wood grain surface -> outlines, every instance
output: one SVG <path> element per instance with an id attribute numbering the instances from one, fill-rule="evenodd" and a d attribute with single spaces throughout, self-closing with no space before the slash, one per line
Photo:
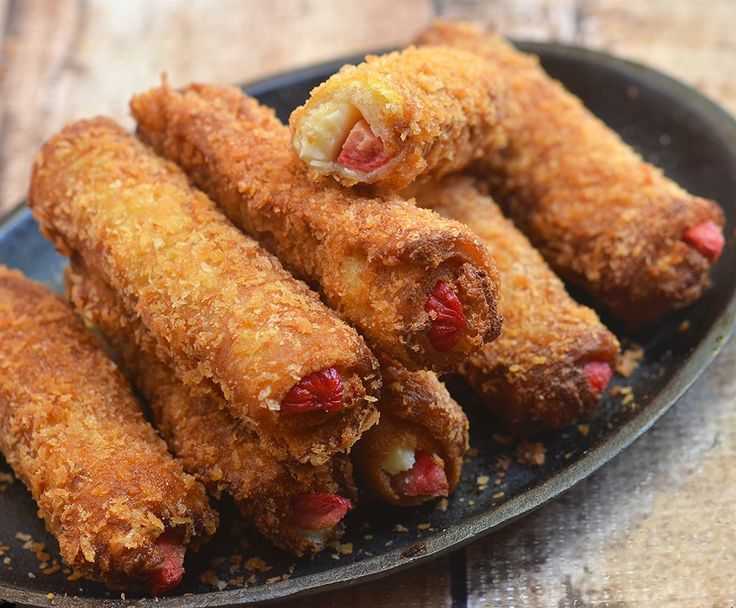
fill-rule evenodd
<path id="1" fill-rule="evenodd" d="M 156 83 L 165 70 L 175 83 L 197 79 L 234 83 L 350 53 L 408 41 L 440 7 L 448 16 L 469 17 L 495 25 L 502 33 L 522 39 L 555 40 L 603 50 L 650 65 L 694 86 L 736 114 L 736 2 L 732 0 L 531 0 L 448 1 L 438 0 L 271 0 L 267 1 L 143 0 L 0 0 L 0 213 L 8 211 L 24 197 L 32 157 L 43 140 L 69 120 L 104 113 L 130 124 L 126 104 L 131 93 Z M 736 344 L 732 341 L 695 387 L 654 429 L 605 468 L 556 501 L 505 530 L 456 553 L 392 577 L 283 606 L 334 607 L 437 607 L 720 608 L 736 605 Z"/>

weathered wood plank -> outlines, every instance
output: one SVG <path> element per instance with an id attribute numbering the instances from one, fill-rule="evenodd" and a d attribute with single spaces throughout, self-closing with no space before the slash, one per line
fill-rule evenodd
<path id="1" fill-rule="evenodd" d="M 426 563 L 383 579 L 346 589 L 319 595 L 312 598 L 299 599 L 277 604 L 282 608 L 372 608 L 378 607 L 417 608 L 449 608 L 452 604 L 450 589 L 450 556 Z"/>

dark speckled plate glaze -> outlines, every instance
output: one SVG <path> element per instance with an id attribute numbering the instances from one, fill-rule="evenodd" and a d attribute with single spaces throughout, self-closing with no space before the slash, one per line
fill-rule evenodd
<path id="1" fill-rule="evenodd" d="M 343 542 L 352 542 L 353 552 L 336 560 L 331 549 L 312 559 L 296 560 L 253 537 L 247 549 L 235 542 L 237 521 L 230 504 L 222 503 L 223 524 L 216 540 L 186 562 L 187 576 L 174 597 L 160 599 L 155 605 L 160 608 L 249 604 L 342 586 L 382 576 L 453 549 L 482 536 L 541 506 L 592 473 L 646 431 L 685 391 L 717 354 L 733 328 L 736 309 L 736 243 L 736 124 L 727 114 L 697 93 L 650 69 L 593 52 L 550 44 L 522 44 L 522 48 L 540 55 L 547 70 L 583 99 L 590 108 L 628 141 L 690 191 L 715 199 L 724 206 L 728 219 L 726 249 L 714 272 L 714 288 L 698 303 L 639 335 L 628 335 L 620 326 L 611 326 L 625 342 L 635 341 L 646 347 L 646 360 L 629 380 L 615 379 L 632 387 L 637 407 L 622 404 L 620 395 L 606 398 L 585 437 L 575 428 L 541 438 L 547 449 L 545 466 L 533 469 L 520 465 L 511 457 L 512 449 L 491 439 L 497 427 L 459 380 L 450 381 L 451 389 L 471 416 L 471 443 L 478 453 L 467 460 L 461 484 L 443 513 L 432 504 L 406 511 L 363 501 L 349 517 L 349 530 Z M 25 604 L 50 605 L 47 593 L 53 593 L 55 606 L 95 606 L 120 602 L 118 594 L 108 592 L 99 584 L 67 580 L 63 573 L 43 575 L 35 556 L 15 533 L 29 534 L 56 553 L 56 543 L 44 530 L 31 498 L 19 482 L 0 494 L 0 543 L 9 546 L 10 566 L 0 563 L 0 598 Z M 42 237 L 26 209 L 13 213 L 0 230 L 0 262 L 23 269 L 30 276 L 58 290 L 63 262 Z M 267 79 L 247 87 L 248 91 L 277 109 L 282 120 L 307 97 L 309 90 L 345 63 L 338 61 Z M 244 589 L 226 585 L 229 580 L 252 575 L 237 562 L 259 555 L 272 567 Z M 476 481 L 479 474 L 495 479 L 501 457 L 510 457 L 510 465 L 501 485 L 479 489 Z M 223 589 L 203 583 L 200 578 L 218 559 L 230 557 L 210 573 Z M 689 321 L 688 331 L 678 331 L 685 319 Z M 395 525 L 402 524 L 407 531 L 395 532 Z M 154 605 L 151 600 L 139 600 L 140 605 Z M 8 468 L 0 459 L 0 469 Z"/>

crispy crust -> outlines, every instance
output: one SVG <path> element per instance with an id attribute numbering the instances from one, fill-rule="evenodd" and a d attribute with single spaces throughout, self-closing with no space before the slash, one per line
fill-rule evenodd
<path id="1" fill-rule="evenodd" d="M 181 93 L 164 85 L 133 98 L 131 105 L 140 136 L 162 154 L 180 164 L 196 184 L 216 200 L 228 218 L 278 256 L 289 269 L 319 287 L 327 303 L 358 328 L 371 343 L 412 369 L 450 370 L 482 344 L 495 338 L 500 330 L 500 319 L 496 313 L 498 278 L 494 263 L 485 248 L 468 229 L 396 197 L 369 198 L 325 180 L 325 184 L 314 184 L 289 149 L 290 133 L 270 111 L 236 89 L 194 84 Z M 438 280 L 446 280 L 458 294 L 465 309 L 469 327 L 457 346 L 447 353 L 434 350 L 426 335 L 432 319 L 424 309 L 428 293 Z"/>
<path id="2" fill-rule="evenodd" d="M 191 391 L 156 357 L 155 342 L 140 320 L 126 313 L 116 296 L 99 278 L 78 265 L 71 265 L 65 275 L 67 291 L 73 303 L 82 314 L 101 331 L 118 356 L 127 375 L 149 401 L 157 429 L 188 472 L 201 481 L 213 495 L 219 497 L 223 492 L 232 496 L 241 510 L 262 534 L 276 545 L 298 555 L 317 552 L 342 535 L 345 526 L 338 526 L 323 535 L 319 542 L 290 523 L 292 498 L 301 493 L 331 492 L 356 500 L 356 493 L 347 456 L 340 454 L 327 463 L 318 467 L 289 461 L 278 461 L 264 448 L 257 434 L 247 429 L 231 416 L 222 395 L 214 390 Z"/>
<path id="3" fill-rule="evenodd" d="M 468 420 L 461 408 L 452 398 L 443 384 L 434 373 L 426 371 L 411 372 L 393 362 L 384 359 L 382 370 L 384 382 L 379 408 L 381 415 L 379 423 L 365 434 L 353 448 L 352 457 L 357 473 L 371 490 L 388 502 L 402 506 L 415 506 L 429 499 L 421 497 L 401 497 L 391 487 L 390 476 L 380 468 L 389 452 L 397 445 L 429 454 L 436 454 L 442 459 L 450 491 L 454 490 L 459 483 L 463 462 L 463 457 L 468 448 Z"/>
<path id="4" fill-rule="evenodd" d="M 509 102 L 504 121 L 510 143 L 507 149 L 485 160 L 492 192 L 507 213 L 540 250 L 549 263 L 564 278 L 584 288 L 616 315 L 636 327 L 697 299 L 709 286 L 710 260 L 681 239 L 687 229 L 709 220 L 722 227 L 725 221 L 722 210 L 715 202 L 691 195 L 646 162 L 559 83 L 545 74 L 536 57 L 521 53 L 499 37 L 482 31 L 473 25 L 439 21 L 421 35 L 418 43 L 431 45 L 444 44 L 476 52 L 507 75 Z"/>
<path id="5" fill-rule="evenodd" d="M 89 577 L 100 580 L 115 588 L 138 586 L 163 563 L 164 555 L 154 542 L 167 528 L 180 527 L 184 532 L 184 541 L 195 545 L 207 540 L 215 532 L 218 516 L 210 507 L 203 487 L 168 454 L 166 446 L 147 422 L 126 381 L 69 308 L 45 288 L 24 278 L 20 273 L 0 266 L 0 448 L 14 471 L 30 490 L 48 529 L 58 540 L 62 558 Z"/>
<path id="6" fill-rule="evenodd" d="M 293 148 L 299 153 L 305 136 L 304 124 L 315 120 L 314 110 L 326 103 L 345 100 L 359 106 L 376 134 L 382 137 L 385 153 L 392 159 L 385 165 L 367 174 L 351 170 L 335 162 L 327 164 L 312 163 L 308 165 L 311 176 L 331 175 L 344 185 L 371 183 L 394 189 L 404 188 L 422 174 L 437 177 L 463 168 L 472 160 L 491 154 L 505 145 L 506 139 L 499 122 L 497 97 L 502 94 L 502 79 L 497 68 L 473 54 L 448 47 L 410 48 L 380 56 L 369 56 L 358 66 L 347 65 L 312 91 L 308 101 L 292 113 L 289 123 L 293 137 Z"/>
<path id="7" fill-rule="evenodd" d="M 483 395 L 490 408 L 507 422 L 514 433 L 527 434 L 543 429 L 567 426 L 579 418 L 589 416 L 599 403 L 601 396 L 592 389 L 582 366 L 589 361 L 603 361 L 614 367 L 619 349 L 618 340 L 600 321 L 594 311 L 575 302 L 567 293 L 562 283 L 524 236 L 501 212 L 490 197 L 480 193 L 472 177 L 450 176 L 436 183 L 425 185 L 415 193 L 419 204 L 468 225 L 489 247 L 499 268 L 502 283 L 500 309 L 505 321 L 501 335 L 494 343 L 487 345 L 462 365 L 461 370 L 476 390 Z"/>
<path id="8" fill-rule="evenodd" d="M 233 414 L 259 433 L 273 453 L 318 463 L 347 448 L 376 420 L 375 407 L 365 399 L 378 391 L 378 365 L 361 337 L 318 300 L 304 284 L 292 278 L 271 255 L 232 226 L 203 194 L 190 187 L 184 174 L 172 163 L 164 161 L 110 120 L 101 118 L 73 123 L 46 143 L 35 162 L 28 201 L 44 231 L 64 254 L 77 250 L 86 263 L 118 294 L 127 310 L 139 317 L 168 357 L 180 380 L 192 385 L 209 379 L 220 387 Z M 329 367 L 336 367 L 343 379 L 345 409 L 332 414 L 312 413 L 295 417 L 279 414 L 280 400 L 301 377 Z"/>

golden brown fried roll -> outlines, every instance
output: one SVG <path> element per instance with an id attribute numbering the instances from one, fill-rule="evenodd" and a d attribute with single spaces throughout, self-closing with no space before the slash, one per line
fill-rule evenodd
<path id="1" fill-rule="evenodd" d="M 118 294 L 127 311 L 139 317 L 155 339 L 159 349 L 167 353 L 179 378 L 189 384 L 213 381 L 224 393 L 232 414 L 250 426 L 276 456 L 321 463 L 337 452 L 347 450 L 377 419 L 373 396 L 378 386 L 377 363 L 360 336 L 333 313 L 305 285 L 291 277 L 271 255 L 229 223 L 206 196 L 189 186 L 186 176 L 172 163 L 163 160 L 109 119 L 98 119 L 73 123 L 45 144 L 34 165 L 29 202 L 39 223 L 64 254 L 74 251 Z"/>
<path id="2" fill-rule="evenodd" d="M 510 143 L 506 149 L 485 159 L 493 196 L 562 277 L 584 288 L 603 305 L 634 327 L 698 299 L 709 285 L 709 269 L 722 251 L 724 215 L 716 203 L 687 193 L 655 167 L 647 163 L 558 82 L 548 77 L 535 57 L 519 52 L 503 39 L 465 23 L 437 22 L 420 36 L 419 43 L 431 45 L 443 44 L 475 52 L 506 75 L 508 105 L 503 122 Z"/>
<path id="3" fill-rule="evenodd" d="M 360 330 L 371 343 L 410 368 L 450 369 L 499 333 L 500 321 L 495 308 L 498 286 L 496 269 L 484 245 L 466 228 L 396 197 L 367 198 L 329 181 L 319 185 L 309 180 L 300 161 L 290 151 L 290 133 L 269 110 L 236 89 L 195 84 L 180 93 L 164 85 L 133 98 L 131 105 L 140 136 L 163 155 L 180 164 L 196 184 L 216 200 L 229 218 L 280 258 L 289 269 L 320 287 L 326 302 Z"/>
<path id="4" fill-rule="evenodd" d="M 612 376 L 619 348 L 618 340 L 600 321 L 594 311 L 575 302 L 567 293 L 561 281 L 547 265 L 539 253 L 501 212 L 492 199 L 478 191 L 471 177 L 449 176 L 435 183 L 429 183 L 412 190 L 419 204 L 467 225 L 484 241 L 493 252 L 501 277 L 500 310 L 504 320 L 501 336 L 470 357 L 461 367 L 462 372 L 495 413 L 506 421 L 514 433 L 527 434 L 543 429 L 567 426 L 579 418 L 588 416 L 598 406 L 602 392 Z"/>
<path id="5" fill-rule="evenodd" d="M 320 551 L 330 542 L 341 537 L 345 527 L 341 522 L 356 497 L 350 462 L 345 454 L 339 454 L 325 464 L 317 467 L 292 461 L 277 461 L 263 447 L 257 435 L 246 428 L 230 415 L 222 395 L 213 390 L 192 393 L 155 355 L 155 342 L 140 320 L 126 313 L 115 294 L 96 276 L 74 262 L 66 271 L 67 292 L 74 306 L 102 332 L 119 357 L 124 370 L 149 401 L 156 427 L 188 472 L 195 476 L 217 497 L 224 493 L 231 495 L 243 513 L 263 535 L 276 545 L 298 555 Z"/>
<path id="6" fill-rule="evenodd" d="M 460 406 L 452 399 L 445 387 L 432 372 L 423 371 L 411 372 L 391 362 L 386 362 L 382 367 L 384 383 L 379 405 L 381 416 L 379 423 L 363 435 L 353 450 L 353 461 L 360 476 L 371 490 L 390 503 L 402 506 L 415 506 L 439 496 L 446 496 L 455 489 L 460 480 L 463 458 L 468 446 L 468 421 Z"/>
<path id="7" fill-rule="evenodd" d="M 330 175 L 343 184 L 372 183 L 396 189 L 405 187 L 422 174 L 437 177 L 464 168 L 470 161 L 491 154 L 505 145 L 505 135 L 500 125 L 496 100 L 503 82 L 496 68 L 474 54 L 447 47 L 410 48 L 380 56 L 369 56 L 358 66 L 347 65 L 312 91 L 309 101 L 292 113 L 290 120 L 293 148 L 312 176 Z"/>
<path id="8" fill-rule="evenodd" d="M 170 456 L 164 443 L 145 420 L 140 407 L 123 377 L 68 307 L 44 287 L 24 278 L 21 274 L 0 265 L 0 448 L 11 467 L 30 490 L 48 530 L 57 538 L 63 559 L 88 577 L 103 581 L 112 588 L 143 586 L 155 596 L 176 587 L 183 574 L 183 557 L 188 545 L 196 546 L 213 535 L 219 519 L 208 503 L 204 488 Z"/>

